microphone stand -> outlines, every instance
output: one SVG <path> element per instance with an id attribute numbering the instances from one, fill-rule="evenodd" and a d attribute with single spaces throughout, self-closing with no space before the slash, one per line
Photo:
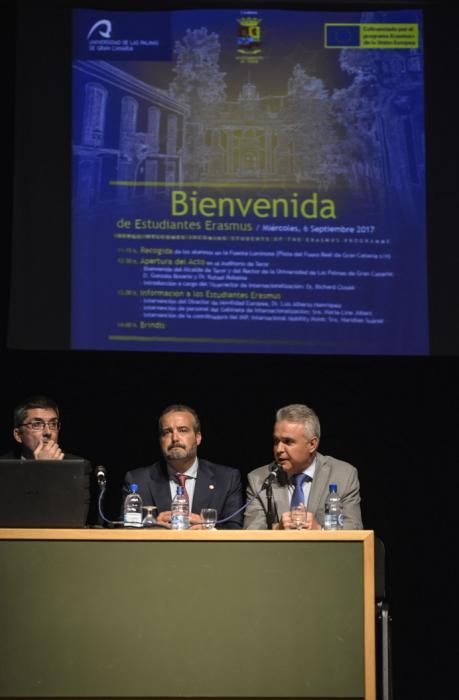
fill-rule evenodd
<path id="1" fill-rule="evenodd" d="M 267 502 L 266 518 L 267 524 L 267 529 L 272 531 L 275 520 L 275 510 L 273 504 L 273 500 L 272 485 L 274 480 L 276 479 L 280 480 L 284 473 L 281 467 L 276 463 L 274 463 L 268 476 L 265 481 L 266 496 Z"/>
<path id="2" fill-rule="evenodd" d="M 267 493 L 268 506 L 266 515 L 267 519 L 268 529 L 272 529 L 275 518 L 272 495 L 272 482 L 276 477 L 279 481 L 282 478 L 283 470 L 278 464 L 274 463 L 271 468 L 270 472 L 260 487 L 241 507 L 231 514 L 224 518 L 216 520 L 216 524 L 222 524 L 230 520 L 248 507 L 255 499 L 259 498 L 264 489 Z"/>
<path id="3" fill-rule="evenodd" d="M 103 502 L 106 490 L 107 483 L 106 476 L 104 471 L 99 471 L 96 476 L 99 490 L 98 503 L 98 513 L 101 523 L 102 527 L 104 523 L 113 524 L 105 515 L 103 511 Z"/>
<path id="4" fill-rule="evenodd" d="M 266 513 L 267 529 L 272 531 L 274 520 L 274 514 L 272 492 L 272 481 L 273 480 L 269 479 L 266 485 L 267 510 Z"/>
<path id="5" fill-rule="evenodd" d="M 112 521 L 105 516 L 103 506 L 104 497 L 106 492 L 107 484 L 107 480 L 106 471 L 104 467 L 100 466 L 95 469 L 95 475 L 99 492 L 97 504 L 98 508 L 99 526 L 104 527 L 106 523 L 108 526 L 120 525 L 123 523 L 115 521 Z"/>

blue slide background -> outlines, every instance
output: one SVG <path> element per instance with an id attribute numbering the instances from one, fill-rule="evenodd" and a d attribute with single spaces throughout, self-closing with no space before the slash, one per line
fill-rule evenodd
<path id="1" fill-rule="evenodd" d="M 80 10 L 74 12 L 73 109 L 72 306 L 72 347 L 84 349 L 341 354 L 426 354 L 428 350 L 423 83 L 423 49 L 325 49 L 325 23 L 417 23 L 422 43 L 422 12 L 321 13 L 284 11 L 195 11 L 123 13 Z"/>

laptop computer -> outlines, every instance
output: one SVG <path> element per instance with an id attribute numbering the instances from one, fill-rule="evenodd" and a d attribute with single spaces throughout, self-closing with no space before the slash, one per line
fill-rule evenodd
<path id="1" fill-rule="evenodd" d="M 84 527 L 87 522 L 90 498 L 90 482 L 91 466 L 89 461 L 84 459 L 40 460 L 0 459 L 0 483 L 3 495 L 0 504 L 0 527 L 16 528 L 66 527 L 73 528 Z"/>

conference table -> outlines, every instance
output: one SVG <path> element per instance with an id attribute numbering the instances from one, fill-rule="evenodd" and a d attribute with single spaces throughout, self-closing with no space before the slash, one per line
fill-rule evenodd
<path id="1" fill-rule="evenodd" d="M 0 698 L 238 698 L 307 698 L 311 700 L 376 700 L 375 663 L 374 533 L 370 531 L 282 531 L 126 529 L 0 529 Z"/>

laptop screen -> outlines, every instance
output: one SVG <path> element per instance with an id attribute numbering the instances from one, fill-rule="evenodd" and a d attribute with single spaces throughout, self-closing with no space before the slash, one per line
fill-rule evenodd
<path id="1" fill-rule="evenodd" d="M 34 460 L 0 459 L 0 481 L 4 495 L 0 507 L 0 527 L 28 527 L 32 528 L 49 527 L 84 527 L 87 522 L 90 498 L 90 482 L 91 466 L 89 460 L 79 459 L 53 460 Z"/>

